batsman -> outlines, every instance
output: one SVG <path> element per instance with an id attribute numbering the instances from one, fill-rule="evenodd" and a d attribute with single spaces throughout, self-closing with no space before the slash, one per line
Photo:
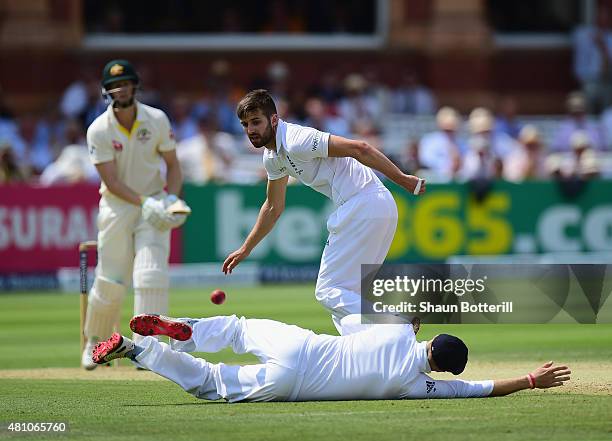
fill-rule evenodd
<path id="1" fill-rule="evenodd" d="M 92 351 L 97 342 L 106 340 L 112 334 L 114 325 L 119 321 L 123 298 L 132 284 L 134 288 L 134 314 L 151 313 L 166 314 L 168 309 L 168 262 L 170 246 L 170 230 L 183 224 L 191 210 L 178 196 L 182 185 L 182 174 L 175 150 L 175 142 L 169 120 L 163 111 L 141 103 L 134 98 L 140 85 L 139 76 L 131 63 L 125 60 L 112 60 L 104 67 L 102 77 L 102 95 L 109 104 L 106 111 L 95 120 L 87 130 L 87 141 L 90 158 L 101 178 L 98 224 L 98 261 L 95 280 L 90 291 L 84 333 L 87 340 L 80 364 L 89 371 L 97 366 L 92 360 Z M 160 171 L 162 160 L 165 164 L 166 172 L 165 180 Z"/>

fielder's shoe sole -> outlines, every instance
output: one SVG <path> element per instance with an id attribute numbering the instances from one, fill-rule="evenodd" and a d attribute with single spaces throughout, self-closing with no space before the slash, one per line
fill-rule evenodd
<path id="1" fill-rule="evenodd" d="M 132 317 L 130 324 L 131 330 L 137 334 L 145 336 L 164 335 L 176 340 L 183 341 L 189 340 L 192 335 L 192 328 L 187 324 L 165 316 L 154 314 L 142 314 Z"/>
<path id="2" fill-rule="evenodd" d="M 92 359 L 97 364 L 103 364 L 109 362 L 114 359 L 125 357 L 126 353 L 134 349 L 134 344 L 132 341 L 118 333 L 113 333 L 111 337 L 107 340 L 99 343 L 94 347 Z"/>

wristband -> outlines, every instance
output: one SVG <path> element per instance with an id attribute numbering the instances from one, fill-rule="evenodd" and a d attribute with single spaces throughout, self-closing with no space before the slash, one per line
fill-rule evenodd
<path id="1" fill-rule="evenodd" d="M 530 389 L 534 389 L 535 387 L 535 380 L 534 376 L 530 373 L 527 374 L 527 375 L 530 386 Z"/>
<path id="2" fill-rule="evenodd" d="M 420 191 L 422 185 L 423 179 L 420 179 L 419 177 L 418 182 L 413 192 L 414 195 L 418 195 Z"/>

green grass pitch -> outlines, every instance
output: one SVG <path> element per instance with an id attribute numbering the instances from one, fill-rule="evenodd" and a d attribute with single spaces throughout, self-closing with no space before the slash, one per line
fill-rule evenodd
<path id="1" fill-rule="evenodd" d="M 574 380 L 565 387 L 544 391 L 525 391 L 509 397 L 490 399 L 234 404 L 197 400 L 172 383 L 147 372 L 138 372 L 125 362 L 119 369 L 103 367 L 89 374 L 79 368 L 79 300 L 77 295 L 49 293 L 0 294 L 0 427 L 0 439 L 177 440 L 197 440 L 241 439 L 253 440 L 316 439 L 391 440 L 416 439 L 439 440 L 539 440 L 603 440 L 612 438 L 612 325 L 424 325 L 418 338 L 427 339 L 440 332 L 456 333 L 470 346 L 470 361 L 464 377 L 478 379 L 521 375 L 547 360 L 566 362 L 572 367 Z M 276 319 L 310 328 L 318 332 L 335 333 L 328 313 L 315 302 L 312 285 L 279 285 L 275 286 L 227 288 L 228 299 L 224 305 L 214 306 L 208 299 L 210 288 L 172 292 L 170 313 L 177 316 L 201 316 L 233 314 Z M 13 434 L 5 430 L 10 421 L 67 421 L 70 429 L 66 435 Z M 210 361 L 251 362 L 254 358 L 222 352 L 218 354 L 199 354 Z M 133 300 L 129 297 L 124 304 L 122 329 L 127 329 Z"/>

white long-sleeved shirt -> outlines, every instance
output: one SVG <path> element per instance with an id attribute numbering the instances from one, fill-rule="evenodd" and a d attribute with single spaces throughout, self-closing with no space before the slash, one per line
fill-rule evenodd
<path id="1" fill-rule="evenodd" d="M 411 324 L 401 325 L 359 325 L 359 315 L 349 315 L 342 320 L 344 336 L 313 335 L 307 342 L 304 352 L 304 359 L 305 368 L 292 394 L 291 400 L 301 401 L 310 400 L 390 399 L 421 398 L 485 397 L 490 395 L 493 389 L 493 381 L 436 380 L 425 374 L 431 371 L 427 356 L 427 343 L 417 341 Z"/>

